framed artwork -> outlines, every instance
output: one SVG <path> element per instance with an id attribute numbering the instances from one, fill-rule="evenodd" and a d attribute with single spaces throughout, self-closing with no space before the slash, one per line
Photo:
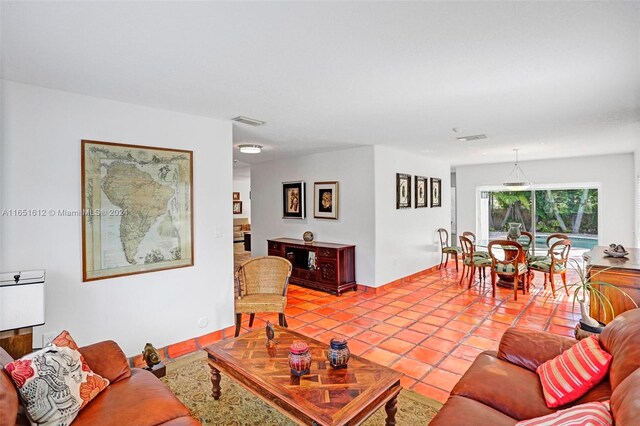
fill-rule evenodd
<path id="1" fill-rule="evenodd" d="M 282 196 L 283 218 L 286 219 L 305 219 L 305 199 L 306 195 L 305 190 L 305 181 L 296 181 L 294 182 L 282 182 Z"/>
<path id="2" fill-rule="evenodd" d="M 437 178 L 430 178 L 431 184 L 431 207 L 441 207 L 441 179 Z"/>
<path id="3" fill-rule="evenodd" d="M 233 201 L 233 214 L 242 214 L 242 201 Z"/>
<path id="4" fill-rule="evenodd" d="M 338 219 L 339 196 L 338 191 L 338 184 L 337 180 L 332 182 L 314 182 L 314 218 L 331 219 Z"/>
<path id="5" fill-rule="evenodd" d="M 423 208 L 428 207 L 428 189 L 427 178 L 422 176 L 415 176 L 415 208 Z"/>
<path id="6" fill-rule="evenodd" d="M 194 264 L 193 231 L 193 151 L 114 143 L 82 140 L 81 144 L 82 240 L 83 282 L 195 265 Z"/>
<path id="7" fill-rule="evenodd" d="M 411 175 L 398 173 L 396 175 L 396 209 L 407 208 L 411 208 Z"/>
<path id="8" fill-rule="evenodd" d="M 233 192 L 233 200 L 235 201 L 239 201 L 240 199 L 240 192 Z"/>

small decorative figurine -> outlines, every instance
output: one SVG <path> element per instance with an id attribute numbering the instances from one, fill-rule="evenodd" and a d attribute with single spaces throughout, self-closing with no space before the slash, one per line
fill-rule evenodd
<path id="1" fill-rule="evenodd" d="M 303 239 L 306 245 L 307 244 L 312 244 L 314 239 L 314 234 L 310 231 L 306 231 L 303 235 Z"/>
<path id="2" fill-rule="evenodd" d="M 311 356 L 308 349 L 308 344 L 304 342 L 300 341 L 296 341 L 292 343 L 290 348 L 289 361 L 289 365 L 291 370 L 291 374 L 297 376 L 301 376 L 310 372 L 311 360 Z"/>
<path id="3" fill-rule="evenodd" d="M 274 339 L 275 335 L 274 325 L 269 322 L 271 321 L 267 321 L 267 324 L 265 330 L 267 339 L 266 346 L 269 348 L 275 347 L 275 343 Z"/>
<path id="4" fill-rule="evenodd" d="M 146 343 L 146 344 L 142 353 L 144 359 L 149 369 L 151 369 L 155 365 L 159 364 L 161 361 L 158 353 L 151 343 Z"/>
<path id="5" fill-rule="evenodd" d="M 350 356 L 350 352 L 347 346 L 347 341 L 343 339 L 331 338 L 329 349 L 327 351 L 327 359 L 332 367 L 335 369 L 339 369 L 346 368 Z"/>

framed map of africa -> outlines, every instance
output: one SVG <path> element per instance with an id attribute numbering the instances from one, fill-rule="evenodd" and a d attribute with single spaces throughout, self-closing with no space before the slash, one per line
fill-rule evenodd
<path id="1" fill-rule="evenodd" d="M 89 281 L 174 268 L 193 266 L 193 151 L 83 140 L 81 144 L 83 269 L 83 281 Z"/>

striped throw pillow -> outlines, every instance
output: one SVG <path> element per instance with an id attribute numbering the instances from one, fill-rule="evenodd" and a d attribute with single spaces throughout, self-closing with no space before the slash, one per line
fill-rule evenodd
<path id="1" fill-rule="evenodd" d="M 551 408 L 558 407 L 576 400 L 596 385 L 606 376 L 612 356 L 601 348 L 595 335 L 586 338 L 553 359 L 546 362 L 539 366 L 536 371 L 540 377 L 544 395 L 547 406 Z"/>
<path id="2" fill-rule="evenodd" d="M 609 426 L 613 425 L 613 419 L 610 410 L 609 400 L 605 402 L 593 402 L 575 406 L 568 409 L 560 410 L 554 413 L 533 419 L 518 422 L 515 426 Z"/>

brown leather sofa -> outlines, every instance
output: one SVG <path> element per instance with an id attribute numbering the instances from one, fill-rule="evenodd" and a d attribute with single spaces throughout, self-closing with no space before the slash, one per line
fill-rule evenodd
<path id="1" fill-rule="evenodd" d="M 546 333 L 512 328 L 506 331 L 501 340 L 498 351 L 488 351 L 480 354 L 452 391 L 448 400 L 430 424 L 431 426 L 472 425 L 478 426 L 485 425 L 498 426 L 514 425 L 518 421 L 542 416 L 571 406 L 589 402 L 610 400 L 612 412 L 616 426 L 640 425 L 640 308 L 622 313 L 606 326 L 599 339 L 602 347 L 612 355 L 612 362 L 608 376 L 598 385 L 577 401 L 557 409 L 551 409 L 546 406 L 539 378 L 535 371 L 538 366 L 575 344 L 576 340 Z"/>
<path id="2" fill-rule="evenodd" d="M 79 349 L 92 370 L 110 381 L 110 385 L 85 407 L 80 411 L 72 426 L 127 425 L 143 426 L 160 425 L 178 426 L 201 425 L 198 421 L 191 417 L 188 410 L 159 379 L 146 370 L 129 367 L 128 360 L 118 345 L 112 341 L 106 341 L 87 346 Z M 18 413 L 19 402 L 17 390 L 4 370 L 0 374 L 0 426 L 29 425 L 27 419 Z M 0 347 L 0 368 L 12 361 L 11 357 Z"/>

